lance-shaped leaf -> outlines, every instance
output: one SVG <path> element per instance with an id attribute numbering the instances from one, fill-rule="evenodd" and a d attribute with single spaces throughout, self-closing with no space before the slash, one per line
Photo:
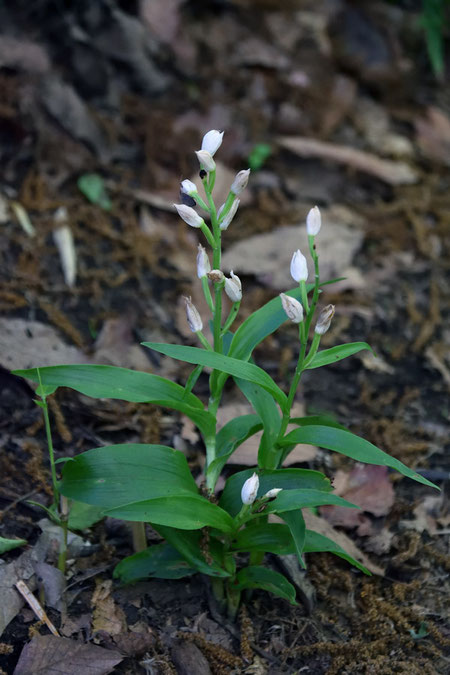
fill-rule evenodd
<path id="1" fill-rule="evenodd" d="M 223 532 L 232 533 L 234 525 L 233 520 L 228 513 L 215 504 L 198 494 L 182 494 L 154 498 L 122 505 L 112 509 L 108 509 L 105 513 L 112 517 L 124 520 L 153 523 L 188 530 L 193 530 L 208 526 L 213 527 Z"/>
<path id="2" fill-rule="evenodd" d="M 212 484 L 214 485 L 221 471 L 236 448 L 251 436 L 261 430 L 262 426 L 260 419 L 257 415 L 243 415 L 231 420 L 220 429 L 217 435 L 216 446 L 216 457 L 207 468 L 207 477 L 211 476 Z"/>
<path id="3" fill-rule="evenodd" d="M 266 372 L 257 366 L 234 358 L 199 348 L 179 345 L 169 345 L 161 343 L 144 342 L 143 345 L 158 352 L 179 360 L 198 365 L 202 365 L 254 383 L 259 385 L 271 394 L 283 408 L 287 403 L 287 397 Z"/>
<path id="4" fill-rule="evenodd" d="M 302 469 L 290 469 L 268 470 L 258 470 L 259 480 L 258 498 L 273 488 L 281 488 L 284 490 L 301 488 L 329 493 L 331 490 L 331 484 L 329 479 L 323 474 L 317 471 Z M 237 473 L 228 478 L 223 492 L 218 504 L 234 517 L 242 508 L 241 493 L 243 484 L 253 473 L 254 469 L 249 469 Z"/>
<path id="5" fill-rule="evenodd" d="M 280 523 L 252 523 L 238 532 L 232 545 L 233 551 L 250 552 L 256 551 L 283 555 L 296 554 L 296 548 L 288 526 Z M 323 535 L 307 529 L 305 535 L 303 553 L 328 552 L 340 557 L 359 569 L 367 575 L 371 574 L 367 568 L 349 554 L 340 546 L 330 539 Z"/>
<path id="6" fill-rule="evenodd" d="M 192 393 L 186 394 L 185 389 L 179 385 L 164 378 L 156 375 L 113 366 L 101 365 L 68 365 L 66 366 L 53 366 L 14 371 L 14 374 L 28 378 L 37 383 L 41 381 L 47 394 L 53 392 L 59 387 L 68 387 L 93 398 L 106 398 L 119 399 L 132 402 L 146 402 L 177 410 L 189 417 L 198 427 L 206 439 L 214 435 L 215 427 L 215 418 L 205 410 L 202 402 Z"/>
<path id="7" fill-rule="evenodd" d="M 334 494 L 323 492 L 319 490 L 301 489 L 283 489 L 274 500 L 268 503 L 263 513 L 281 513 L 307 507 L 310 508 L 326 505 L 332 505 L 343 506 L 353 508 L 359 508 L 359 507 L 344 499 Z"/>
<path id="8" fill-rule="evenodd" d="M 133 500 L 139 501 L 154 497 L 165 497 L 172 494 L 198 493 L 198 489 L 192 476 L 185 457 L 181 452 L 165 446 L 146 444 L 121 444 L 93 449 L 79 455 L 65 464 L 60 490 L 66 497 L 101 507 L 106 510 L 128 503 Z"/>
<path id="9" fill-rule="evenodd" d="M 395 469 L 404 475 L 428 486 L 438 488 L 431 482 L 372 444 L 364 439 L 344 430 L 333 427 L 320 425 L 306 425 L 287 434 L 280 443 L 280 445 L 290 445 L 302 443 L 316 445 L 342 454 L 363 463 L 373 464 L 385 466 Z"/>
<path id="10" fill-rule="evenodd" d="M 178 551 L 165 542 L 160 544 L 154 545 L 140 552 L 125 558 L 115 567 L 113 576 L 126 584 L 150 577 L 170 579 L 178 579 L 194 574 L 198 571 L 191 567 Z"/>
<path id="11" fill-rule="evenodd" d="M 329 364 L 335 363 L 355 354 L 363 350 L 368 350 L 374 353 L 372 348 L 366 342 L 356 342 L 336 346 L 331 348 L 320 351 L 315 354 L 311 361 L 307 362 L 305 369 L 313 369 L 328 365 Z"/>
<path id="12" fill-rule="evenodd" d="M 296 553 L 301 567 L 305 569 L 306 566 L 302 556 L 304 549 L 306 537 L 306 524 L 301 510 L 297 510 L 293 511 L 283 512 L 282 517 L 288 526 L 294 543 Z"/>
<path id="13" fill-rule="evenodd" d="M 161 525 L 153 525 L 154 529 L 174 548 L 175 548 L 191 567 L 195 568 L 199 572 L 210 576 L 223 577 L 227 577 L 231 574 L 225 570 L 223 566 L 224 559 L 223 544 L 213 537 L 210 538 L 208 548 L 211 559 L 207 561 L 202 551 L 205 544 L 202 533 L 198 531 L 189 531 Z"/>
<path id="14" fill-rule="evenodd" d="M 235 378 L 236 383 L 247 399 L 251 404 L 261 420 L 263 424 L 264 430 L 260 443 L 257 460 L 259 468 L 272 469 L 277 467 L 280 451 L 274 452 L 274 446 L 278 437 L 281 426 L 281 419 L 279 410 L 273 397 L 266 391 L 259 386 L 249 382 L 245 381 L 240 378 Z"/>
<path id="15" fill-rule="evenodd" d="M 257 588 L 262 589 L 287 600 L 292 604 L 297 604 L 295 599 L 296 593 L 295 588 L 287 580 L 283 575 L 279 573 L 261 566 L 250 566 L 240 570 L 236 576 L 236 580 L 233 586 L 236 590 L 251 589 Z"/>

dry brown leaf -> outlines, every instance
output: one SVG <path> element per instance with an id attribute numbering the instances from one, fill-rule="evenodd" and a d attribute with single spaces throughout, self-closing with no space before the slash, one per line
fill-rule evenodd
<path id="1" fill-rule="evenodd" d="M 112 580 L 108 580 L 104 581 L 96 580 L 96 588 L 92 596 L 91 605 L 93 606 L 92 621 L 92 628 L 93 632 L 103 631 L 111 635 L 116 635 L 126 632 L 127 628 L 126 619 L 124 612 L 115 602 L 111 595 Z"/>
<path id="2" fill-rule="evenodd" d="M 111 365 L 143 371 L 149 371 L 152 369 L 151 364 L 143 348 L 138 345 L 133 337 L 132 330 L 133 324 L 129 317 L 108 318 L 104 323 L 101 330 L 96 339 L 94 355 L 92 360 L 96 363 Z"/>
<path id="3" fill-rule="evenodd" d="M 319 533 L 329 538 L 344 549 L 348 554 L 361 563 L 370 571 L 374 574 L 382 576 L 384 573 L 384 568 L 378 565 L 365 555 L 349 537 L 344 533 L 335 529 L 331 524 L 322 518 L 313 514 L 308 510 L 304 508 L 303 514 L 307 528 Z"/>
<path id="4" fill-rule="evenodd" d="M 351 472 L 338 471 L 333 482 L 336 494 L 359 506 L 361 511 L 344 507 L 328 505 L 320 507 L 321 515 L 332 524 L 347 528 L 357 527 L 357 533 L 361 536 L 366 536 L 372 532 L 371 521 L 363 512 L 368 512 L 378 517 L 388 514 L 393 504 L 395 497 L 393 486 L 389 479 L 387 467 L 364 464 L 357 464 Z"/>
<path id="5" fill-rule="evenodd" d="M 90 359 L 81 351 L 75 347 L 67 345 L 61 338 L 57 331 L 51 327 L 40 322 L 17 318 L 9 319 L 0 317 L 0 365 L 10 370 L 31 368 L 37 366 L 46 366 L 88 363 Z"/>
<path id="6" fill-rule="evenodd" d="M 119 653 L 97 646 L 50 635 L 45 636 L 39 635 L 24 647 L 13 675 L 81 675 L 106 675 L 113 671 L 114 667 L 124 659 Z"/>
<path id="7" fill-rule="evenodd" d="M 348 146 L 343 146 L 305 137 L 281 137 L 277 139 L 280 146 L 302 157 L 309 158 L 317 158 L 334 161 L 371 175 L 391 185 L 415 184 L 419 179 L 418 173 L 406 163 L 383 159 L 377 156 Z"/>
<path id="8" fill-rule="evenodd" d="M 427 158 L 450 167 L 450 118 L 441 110 L 435 107 L 430 106 L 427 110 L 425 116 L 417 118 L 415 122 L 417 142 L 422 152 Z"/>

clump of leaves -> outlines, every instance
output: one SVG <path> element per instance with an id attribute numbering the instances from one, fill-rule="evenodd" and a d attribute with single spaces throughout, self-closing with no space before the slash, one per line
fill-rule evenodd
<path id="1" fill-rule="evenodd" d="M 320 350 L 321 337 L 330 329 L 335 309 L 331 304 L 319 309 L 320 296 L 327 283 L 320 280 L 319 256 L 316 242 L 322 226 L 320 210 L 312 207 L 306 221 L 310 261 L 299 249 L 292 254 L 291 275 L 296 285 L 257 310 L 234 330 L 243 294 L 241 280 L 233 271 L 227 278 L 221 269 L 222 235 L 233 222 L 251 169 L 237 173 L 225 202 L 218 210 L 213 198 L 216 170 L 214 155 L 221 145 L 223 133 L 213 130 L 204 135 L 201 149 L 197 153 L 204 196 L 193 182 L 184 179 L 181 185 L 182 203 L 174 206 L 185 223 L 199 230 L 212 250 L 212 263 L 203 245 L 198 245 L 197 272 L 211 316 L 212 340 L 203 333 L 203 320 L 190 298 L 185 298 L 188 325 L 199 340 L 199 347 L 147 342 L 143 346 L 194 366 L 184 387 L 157 375 L 104 365 L 55 366 L 16 372 L 40 383 L 39 392 L 44 397 L 64 385 L 91 397 L 151 403 L 176 410 L 190 418 L 198 429 L 205 445 L 205 490 L 199 490 L 183 453 L 165 445 L 128 443 L 87 450 L 64 465 L 62 481 L 54 489 L 66 498 L 97 507 L 109 516 L 138 523 L 150 523 L 166 542 L 150 547 L 122 561 L 114 573 L 125 582 L 144 577 L 179 578 L 199 572 L 209 576 L 215 596 L 233 618 L 236 614 L 243 589 L 261 588 L 295 604 L 296 590 L 283 575 L 264 565 L 265 553 L 297 555 L 300 566 L 305 567 L 305 553 L 327 551 L 343 558 L 368 575 L 367 569 L 330 539 L 306 528 L 301 509 L 330 505 L 357 507 L 333 493 L 329 479 L 319 471 L 282 467 L 296 444 L 313 444 L 365 463 L 388 466 L 425 485 L 433 484 L 367 441 L 351 433 L 328 416 L 292 416 L 292 407 L 303 373 L 339 361 L 371 346 L 362 341 Z M 298 327 L 298 360 L 285 392 L 268 373 L 253 362 L 253 349 L 289 319 Z M 236 447 L 261 430 L 262 434 L 254 468 L 230 475 L 219 499 L 215 494 L 216 482 Z M 217 416 L 225 385 L 230 377 L 250 403 L 255 412 L 235 418 L 217 430 Z M 204 368 L 210 369 L 208 401 L 202 401 L 193 391 Z M 231 303 L 225 312 L 225 295 Z M 312 262 L 313 282 L 308 283 Z M 194 206 L 206 213 L 203 218 Z"/>

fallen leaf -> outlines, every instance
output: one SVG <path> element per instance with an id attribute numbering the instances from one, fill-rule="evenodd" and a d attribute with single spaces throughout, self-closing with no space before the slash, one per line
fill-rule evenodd
<path id="1" fill-rule="evenodd" d="M 77 259 L 75 247 L 72 231 L 67 223 L 62 225 L 53 231 L 53 238 L 59 253 L 65 281 L 68 286 L 71 287 L 75 286 Z M 55 221 L 62 222 L 67 221 L 67 210 L 62 206 L 55 215 Z"/>
<path id="2" fill-rule="evenodd" d="M 144 24 L 148 26 L 156 38 L 162 42 L 172 44 L 179 31 L 181 21 L 180 10 L 180 6 L 184 0 L 141 0 L 139 7 L 140 16 Z"/>
<path id="3" fill-rule="evenodd" d="M 6 35 L 0 36 L 0 67 L 21 70 L 29 73 L 40 74 L 47 72 L 50 68 L 50 61 L 46 52 L 42 46 L 30 41 L 21 39 Z"/>
<path id="4" fill-rule="evenodd" d="M 426 111 L 425 116 L 418 117 L 415 121 L 416 133 L 417 142 L 421 151 L 427 158 L 450 167 L 450 118 L 441 110 L 435 107 L 431 106 Z"/>
<path id="5" fill-rule="evenodd" d="M 331 524 L 322 518 L 311 513 L 308 509 L 304 509 L 303 514 L 307 528 L 319 533 L 329 538 L 344 549 L 347 553 L 366 567 L 370 571 L 374 574 L 382 576 L 385 569 L 374 562 L 358 548 L 358 546 L 344 533 L 335 529 Z"/>
<path id="6" fill-rule="evenodd" d="M 230 246 L 222 257 L 222 270 L 227 271 L 233 269 L 236 273 L 255 274 L 262 283 L 278 291 L 292 288 L 294 283 L 290 274 L 290 264 L 293 252 L 299 248 L 303 251 L 308 251 L 306 227 L 302 224 L 297 226 L 281 226 L 271 232 L 253 236 Z M 350 267 L 352 259 L 361 246 L 363 239 L 363 231 L 349 225 L 351 215 L 347 210 L 342 214 L 336 209 L 322 211 L 322 219 L 325 224 L 317 238 L 317 247 L 320 255 L 321 277 L 324 280 L 346 275 L 346 269 Z M 309 263 L 309 280 L 313 278 L 312 263 Z M 345 221 L 346 213 L 349 219 Z"/>
<path id="7" fill-rule="evenodd" d="M 372 514 L 378 517 L 385 515 L 390 511 L 395 499 L 394 489 L 389 479 L 387 467 L 364 464 L 357 464 L 350 472 L 338 471 L 333 482 L 335 493 L 360 507 L 361 511 L 338 506 L 320 506 L 320 514 L 332 524 L 351 529 L 357 526 L 357 533 L 361 536 L 366 536 L 371 533 L 371 521 L 363 512 Z"/>
<path id="8" fill-rule="evenodd" d="M 23 649 L 13 675 L 81 675 L 106 675 L 113 671 L 114 667 L 124 659 L 119 653 L 97 646 L 50 635 L 45 636 L 37 635 Z"/>
<path id="9" fill-rule="evenodd" d="M 93 607 L 92 620 L 92 629 L 94 633 L 103 631 L 113 636 L 125 632 L 127 627 L 125 614 L 121 608 L 117 606 L 112 596 L 110 595 L 112 586 L 112 579 L 104 581 L 96 580 L 96 587 L 91 602 Z"/>
<path id="10" fill-rule="evenodd" d="M 18 318 L 0 318 L 0 364 L 9 370 L 24 369 L 39 366 L 47 366 L 82 363 L 89 363 L 89 358 L 85 354 L 75 347 L 67 345 L 61 338 L 56 330 L 51 327 L 40 322 Z"/>
<path id="11" fill-rule="evenodd" d="M 424 497 L 420 502 L 413 510 L 413 514 L 414 518 L 410 520 L 403 520 L 400 522 L 401 526 L 407 529 L 412 529 L 418 532 L 422 532 L 426 531 L 432 535 L 439 534 L 439 525 L 443 528 L 450 526 L 450 502 L 443 491 L 439 496 L 431 495 Z"/>
<path id="12" fill-rule="evenodd" d="M 45 604 L 47 607 L 51 607 L 59 611 L 62 609 L 62 599 L 66 583 L 64 574 L 57 568 L 45 562 L 37 562 L 34 566 L 37 578 L 38 586 L 42 587 L 44 592 Z"/>
<path id="13" fill-rule="evenodd" d="M 96 363 L 133 369 L 147 372 L 152 370 L 151 364 L 144 350 L 135 340 L 132 333 L 133 321 L 128 317 L 109 318 L 104 322 L 101 330 L 96 339 L 92 360 Z"/>
<path id="14" fill-rule="evenodd" d="M 391 185 L 407 185 L 416 183 L 419 179 L 418 173 L 410 165 L 403 162 L 388 160 L 352 147 L 339 145 L 305 137 L 281 137 L 277 139 L 280 146 L 304 158 L 317 158 L 334 161 L 346 165 L 351 168 L 371 175 Z"/>

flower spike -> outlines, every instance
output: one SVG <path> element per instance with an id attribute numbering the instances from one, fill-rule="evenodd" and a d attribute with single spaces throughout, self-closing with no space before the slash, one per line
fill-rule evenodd
<path id="1" fill-rule="evenodd" d="M 310 236 L 316 236 L 319 232 L 321 228 L 321 216 L 319 208 L 315 205 L 309 212 L 306 219 L 307 234 Z"/>
<path id="2" fill-rule="evenodd" d="M 179 215 L 183 220 L 185 222 L 192 227 L 196 228 L 200 228 L 205 225 L 205 221 L 201 217 L 192 207 L 182 204 L 174 204 L 173 206 L 175 207 Z"/>
<path id="3" fill-rule="evenodd" d="M 283 309 L 288 317 L 292 322 L 297 324 L 303 321 L 304 316 L 302 304 L 297 300 L 281 292 L 280 296 L 282 304 Z"/>
<path id="4" fill-rule="evenodd" d="M 202 330 L 203 324 L 201 317 L 196 307 L 192 302 L 191 297 L 183 297 L 186 305 L 186 310 L 187 320 L 191 331 L 195 333 Z"/>
<path id="5" fill-rule="evenodd" d="M 231 192 L 235 195 L 240 195 L 241 193 L 246 187 L 248 183 L 250 173 L 250 169 L 246 169 L 248 170 L 243 170 L 239 171 L 234 180 L 230 189 Z"/>
<path id="6" fill-rule="evenodd" d="M 198 245 L 197 264 L 197 275 L 199 279 L 205 277 L 211 269 L 210 262 L 208 256 L 204 247 L 200 244 Z"/>
<path id="7" fill-rule="evenodd" d="M 216 170 L 216 165 L 214 160 L 210 152 L 206 150 L 195 151 L 201 167 L 209 173 Z"/>
<path id="8" fill-rule="evenodd" d="M 335 312 L 335 305 L 329 304 L 323 309 L 318 318 L 315 328 L 315 333 L 319 335 L 325 334 L 328 330 Z"/>
<path id="9" fill-rule="evenodd" d="M 290 271 L 292 278 L 297 282 L 306 281 L 308 277 L 308 271 L 307 262 L 305 257 L 299 249 L 293 254 L 291 262 Z"/>
<path id="10" fill-rule="evenodd" d="M 240 302 L 242 298 L 242 285 L 240 280 L 238 276 L 234 274 L 231 269 L 230 275 L 231 279 L 225 278 L 225 292 L 232 302 Z"/>
<path id="11" fill-rule="evenodd" d="M 258 474 L 254 473 L 251 477 L 244 482 L 241 492 L 241 499 L 244 505 L 251 505 L 255 501 L 256 497 L 259 487 L 259 479 Z"/>

